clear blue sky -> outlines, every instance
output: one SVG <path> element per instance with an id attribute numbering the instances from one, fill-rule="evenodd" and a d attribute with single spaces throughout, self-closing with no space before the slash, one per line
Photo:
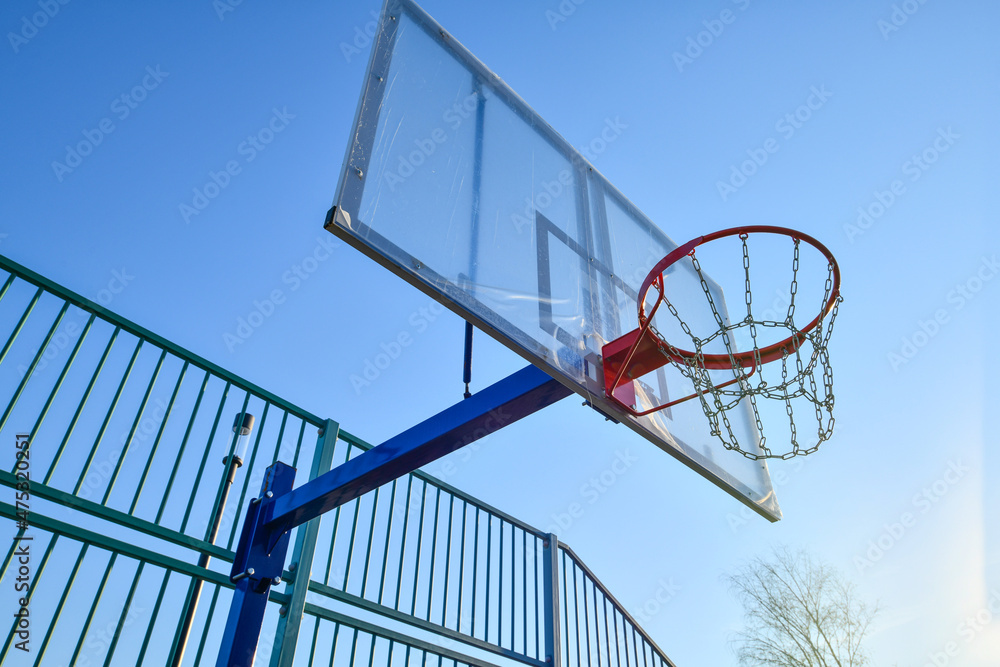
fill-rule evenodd
<path id="1" fill-rule="evenodd" d="M 533 2 L 478 3 L 426 0 L 424 8 L 502 78 L 575 147 L 587 145 L 612 118 L 625 128 L 592 162 L 677 242 L 733 224 L 776 224 L 798 228 L 826 242 L 842 263 L 845 297 L 833 346 L 838 433 L 813 458 L 772 466 L 785 519 L 770 525 L 647 443 L 569 399 L 497 434 L 469 454 L 456 454 L 448 481 L 541 528 L 551 528 L 586 561 L 628 608 L 639 612 L 666 582 L 677 591 L 644 624 L 679 666 L 734 664 L 727 642 L 741 618 L 719 577 L 776 543 L 808 548 L 849 575 L 884 610 L 869 642 L 877 664 L 921 665 L 952 641 L 961 650 L 949 665 L 991 665 L 1000 651 L 1000 621 L 968 635 L 961 625 L 1000 590 L 999 457 L 989 405 L 998 393 L 987 377 L 1000 359 L 990 350 L 1000 292 L 997 200 L 1000 55 L 994 35 L 1000 9 L 988 1 L 774 3 L 746 0 L 687 3 Z M 108 308 L 377 443 L 460 399 L 463 322 L 321 229 L 334 193 L 363 77 L 377 1 L 224 4 L 203 0 L 189 3 L 65 4 L 31 25 L 43 2 L 7 2 L 2 9 L 0 252 Z M 522 366 L 521 358 L 479 335 L 473 381 L 480 388 Z M 350 379 L 404 331 L 414 340 L 369 386 L 357 388 Z M 771 139 L 778 148 L 744 184 L 723 189 L 733 168 Z M 624 451 L 637 461 L 591 503 L 585 487 Z M 251 335 L 234 345 L 238 322 L 278 290 L 281 300 Z M 586 511 L 570 525 L 559 516 L 578 501 Z M 787 121 L 812 96 L 814 108 L 801 121 Z M 218 196 L 196 201 L 215 173 Z M 907 513 L 913 518 L 901 533 L 894 526 Z"/>

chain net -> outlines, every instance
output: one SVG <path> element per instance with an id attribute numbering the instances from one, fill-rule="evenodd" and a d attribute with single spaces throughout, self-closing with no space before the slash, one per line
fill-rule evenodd
<path id="1" fill-rule="evenodd" d="M 735 451 L 750 459 L 778 458 L 786 459 L 815 452 L 832 434 L 835 422 L 834 415 L 833 375 L 828 346 L 842 297 L 838 294 L 831 309 L 827 307 L 834 285 L 834 264 L 829 263 L 819 318 L 814 327 L 802 332 L 795 324 L 796 300 L 798 290 L 800 239 L 794 239 L 790 300 L 784 320 L 755 318 L 753 314 L 747 234 L 739 234 L 742 241 L 746 314 L 744 318 L 726 325 L 693 249 L 689 256 L 714 317 L 718 329 L 705 338 L 698 337 L 666 296 L 662 281 L 654 282 L 654 287 L 683 332 L 690 337 L 691 347 L 683 354 L 650 325 L 658 346 L 676 370 L 691 382 L 710 424 L 711 435 L 718 437 L 726 449 Z M 790 433 L 789 448 L 783 451 L 772 451 L 763 427 L 759 399 L 778 401 L 784 406 Z M 758 336 L 761 329 L 785 330 L 786 335 L 799 342 L 792 352 L 784 350 L 780 359 L 766 365 L 768 372 L 764 373 Z M 748 403 L 759 437 L 759 452 L 741 447 L 728 414 L 737 409 L 743 410 Z M 720 379 L 719 371 L 706 368 L 704 358 L 715 341 L 722 341 L 731 363 L 730 375 Z M 798 428 L 792 405 L 808 405 L 815 420 L 815 428 Z M 747 350 L 735 350 L 734 339 L 738 333 L 752 341 L 753 365 L 749 368 L 743 367 L 736 355 L 745 359 Z M 780 382 L 777 373 L 776 364 L 780 364 Z"/>

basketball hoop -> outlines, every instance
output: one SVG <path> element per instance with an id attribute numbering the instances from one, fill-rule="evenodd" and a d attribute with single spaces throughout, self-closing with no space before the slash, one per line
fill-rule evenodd
<path id="1" fill-rule="evenodd" d="M 638 328 L 603 347 L 606 396 L 630 414 L 638 418 L 698 397 L 710 424 L 711 434 L 719 437 L 725 447 L 752 459 L 781 458 L 810 454 L 831 435 L 834 427 L 832 377 L 828 346 L 840 302 L 840 271 L 834 256 L 822 243 L 799 231 L 773 226 L 745 226 L 716 232 L 694 239 L 674 250 L 654 266 L 638 290 Z M 785 320 L 754 317 L 750 281 L 749 236 L 766 234 L 784 236 L 792 239 L 792 273 L 789 291 L 790 301 Z M 746 317 L 728 324 L 716 304 L 694 249 L 711 241 L 734 236 L 741 240 L 745 283 Z M 670 268 L 688 257 L 707 299 L 716 327 L 709 336 L 698 337 L 668 297 L 664 277 Z M 820 313 L 803 327 L 794 325 L 800 262 L 800 247 L 803 242 L 819 251 L 827 263 Z M 640 411 L 628 403 L 634 401 L 633 381 L 669 363 L 695 387 L 690 395 Z M 782 401 L 789 421 L 791 450 L 775 454 L 767 445 L 757 398 Z M 760 453 L 741 448 L 726 413 L 748 403 L 760 436 Z M 813 405 L 817 422 L 814 444 L 800 447 L 792 406 L 803 401 Z M 662 305 L 691 342 L 667 341 L 654 326 L 654 318 Z M 787 337 L 771 344 L 758 344 L 758 328 L 787 329 Z M 763 366 L 780 363 L 780 380 L 770 383 L 764 377 Z M 735 349 L 734 334 L 749 335 L 752 346 L 742 352 Z M 713 342 L 718 349 L 720 341 L 726 351 L 713 353 L 706 350 Z M 648 309 L 646 302 L 652 288 L 656 298 Z"/>

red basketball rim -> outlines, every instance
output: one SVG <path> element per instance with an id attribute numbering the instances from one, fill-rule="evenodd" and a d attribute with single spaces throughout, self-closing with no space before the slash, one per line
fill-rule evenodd
<path id="1" fill-rule="evenodd" d="M 724 369 L 733 368 L 733 359 L 742 368 L 753 366 L 758 355 L 761 363 L 769 363 L 796 351 L 805 340 L 805 335 L 815 328 L 824 317 L 830 313 L 838 301 L 840 292 L 840 270 L 835 258 L 826 246 L 807 234 L 783 227 L 759 225 L 736 227 L 711 233 L 694 239 L 678 247 L 656 264 L 643 282 L 639 291 L 638 312 L 640 327 L 644 326 L 646 322 L 644 305 L 647 292 L 655 280 L 669 267 L 692 253 L 696 247 L 724 237 L 766 233 L 786 236 L 808 243 L 824 255 L 831 265 L 833 283 L 830 296 L 820 313 L 799 332 L 781 341 L 755 351 L 737 353 L 731 356 L 727 354 L 706 354 L 699 357 L 698 353 L 671 346 L 664 341 L 660 342 L 669 346 L 671 355 L 687 362 L 697 361 L 698 365 L 711 369 Z M 656 336 L 650 327 L 650 333 Z"/>

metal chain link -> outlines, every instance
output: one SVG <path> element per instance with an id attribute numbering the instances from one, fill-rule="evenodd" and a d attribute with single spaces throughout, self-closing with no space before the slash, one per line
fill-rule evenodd
<path id="1" fill-rule="evenodd" d="M 793 319 L 795 308 L 795 298 L 798 289 L 797 276 L 799 265 L 800 239 L 794 239 L 792 274 L 792 278 L 790 286 L 790 302 L 786 318 L 786 322 L 789 326 L 793 326 Z"/>
<path id="2" fill-rule="evenodd" d="M 815 328 L 808 333 L 802 333 L 794 324 L 800 265 L 800 240 L 794 239 L 789 308 L 784 321 L 756 319 L 753 315 L 749 252 L 746 234 L 741 234 L 747 316 L 739 321 L 727 326 L 716 304 L 709 285 L 694 251 L 688 254 L 711 310 L 718 329 L 706 338 L 699 338 L 666 296 L 662 284 L 653 283 L 671 315 L 691 342 L 694 355 L 682 355 L 678 347 L 668 341 L 649 323 L 657 345 L 677 371 L 691 383 L 709 423 L 710 434 L 718 438 L 726 449 L 737 451 L 749 459 L 778 458 L 786 459 L 815 452 L 832 434 L 835 422 L 832 412 L 834 403 L 833 376 L 828 347 L 842 298 L 838 296 L 828 314 L 822 314 Z M 781 384 L 769 384 L 764 375 L 757 327 L 785 328 L 794 339 L 803 341 L 793 352 L 785 351 L 781 359 Z M 782 401 L 789 424 L 790 450 L 776 454 L 768 447 L 758 397 Z M 735 382 L 724 387 L 716 386 L 727 383 L 714 381 L 704 361 L 707 346 L 720 337 L 730 361 Z M 759 438 L 755 452 L 742 448 L 728 414 L 742 404 L 746 398 Z M 812 403 L 817 421 L 816 442 L 805 446 L 798 442 L 798 430 L 794 417 L 793 402 L 799 399 Z M 755 383 L 737 361 L 733 335 L 744 328 L 749 331 L 759 381 Z M 830 263 L 824 287 L 823 308 L 827 307 L 833 288 L 834 267 Z M 821 368 L 822 380 L 817 382 L 816 374 Z"/>

